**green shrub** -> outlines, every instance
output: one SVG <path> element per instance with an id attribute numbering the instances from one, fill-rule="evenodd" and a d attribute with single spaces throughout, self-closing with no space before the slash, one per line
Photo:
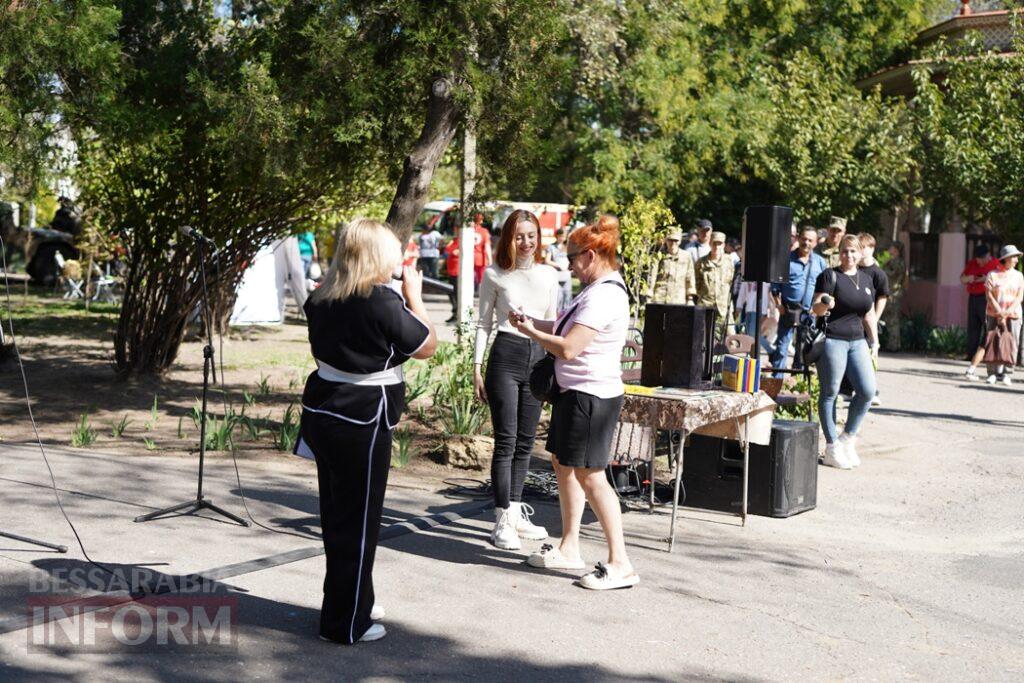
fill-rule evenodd
<path id="1" fill-rule="evenodd" d="M 206 417 L 206 423 L 205 438 L 207 451 L 222 451 L 234 449 L 234 433 L 240 423 L 240 416 L 234 412 L 233 408 L 229 407 L 227 415 L 222 418 L 218 418 L 214 415 L 208 413 Z M 201 408 L 198 404 L 192 408 L 191 414 L 192 420 L 197 429 L 201 429 Z"/>
<path id="2" fill-rule="evenodd" d="M 930 321 L 930 315 L 924 311 L 914 311 L 909 315 L 901 320 L 901 350 L 915 352 L 924 352 L 928 350 L 929 340 L 932 334 L 933 326 Z"/>
<path id="3" fill-rule="evenodd" d="M 967 334 L 965 329 L 959 326 L 954 325 L 946 327 L 936 327 L 932 329 L 927 342 L 927 351 L 946 356 L 959 356 L 963 354 L 967 346 Z"/>
<path id="4" fill-rule="evenodd" d="M 820 385 L 818 377 L 816 373 L 810 373 L 810 386 L 803 375 L 797 375 L 797 379 L 791 391 L 798 394 L 809 393 L 810 397 L 810 408 L 812 412 L 816 411 L 820 395 Z M 807 403 L 795 406 L 780 406 L 776 409 L 775 416 L 779 418 L 797 420 L 806 420 L 808 416 L 807 413 Z"/>
<path id="5" fill-rule="evenodd" d="M 434 377 L 440 378 L 433 390 L 434 408 L 446 435 L 470 435 L 483 433 L 489 420 L 489 414 L 487 405 L 476 400 L 473 385 L 473 346 L 470 334 L 462 334 L 461 343 L 447 343 L 439 345 L 438 351 L 427 365 Z"/>

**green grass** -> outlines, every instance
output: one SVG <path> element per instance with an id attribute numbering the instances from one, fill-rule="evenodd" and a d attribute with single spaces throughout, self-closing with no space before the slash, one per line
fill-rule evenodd
<path id="1" fill-rule="evenodd" d="M 110 422 L 111 432 L 111 436 L 114 438 L 121 438 L 123 435 L 130 421 L 126 413 L 118 422 Z"/>
<path id="2" fill-rule="evenodd" d="M 96 430 L 90 424 L 88 418 L 88 412 L 84 412 L 81 417 L 80 420 L 73 429 L 71 439 L 71 444 L 73 447 L 86 448 L 95 443 L 97 436 Z"/>
<path id="3" fill-rule="evenodd" d="M 300 425 L 299 412 L 295 409 L 294 404 L 289 404 L 283 416 L 281 425 L 274 438 L 274 445 L 278 450 L 288 452 L 292 451 L 299 437 Z"/>
<path id="4" fill-rule="evenodd" d="M 396 429 L 393 434 L 391 462 L 392 467 L 399 469 L 407 465 L 415 453 L 415 449 L 412 448 L 413 434 L 409 429 Z"/>
<path id="5" fill-rule="evenodd" d="M 104 303 L 91 303 L 88 311 L 83 300 L 66 300 L 59 298 L 53 298 L 48 289 L 32 287 L 26 299 L 15 287 L 12 292 L 12 306 L 15 322 L 16 334 L 30 336 L 54 336 L 92 338 L 106 340 L 110 339 L 115 330 L 120 306 Z"/>
<path id="6" fill-rule="evenodd" d="M 154 440 L 147 437 L 143 437 L 144 444 L 147 451 L 154 451 L 158 450 L 158 445 Z"/>

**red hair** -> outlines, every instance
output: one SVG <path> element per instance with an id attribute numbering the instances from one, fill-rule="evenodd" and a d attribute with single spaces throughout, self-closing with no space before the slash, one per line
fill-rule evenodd
<path id="1" fill-rule="evenodd" d="M 531 223 L 537 231 L 537 244 L 534 254 L 535 263 L 541 263 L 543 259 L 541 245 L 541 230 L 538 217 L 528 210 L 518 209 L 511 212 L 503 224 L 496 247 L 495 260 L 497 265 L 504 270 L 511 270 L 515 268 L 517 256 L 515 241 L 515 236 L 518 225 L 523 222 Z"/>
<path id="2" fill-rule="evenodd" d="M 570 233 L 568 241 L 578 252 L 592 250 L 614 268 L 618 267 L 617 253 L 619 245 L 620 232 L 619 227 L 619 221 L 614 215 L 604 214 L 594 223 L 578 229 Z"/>

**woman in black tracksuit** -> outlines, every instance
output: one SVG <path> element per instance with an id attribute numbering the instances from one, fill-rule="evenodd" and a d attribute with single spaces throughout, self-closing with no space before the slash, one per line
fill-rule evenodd
<path id="1" fill-rule="evenodd" d="M 316 459 L 319 487 L 321 520 L 327 567 L 319 632 L 323 639 L 344 643 L 375 640 L 385 636 L 383 625 L 372 623 L 375 603 L 372 575 L 391 454 L 391 431 L 398 422 L 404 406 L 404 385 L 401 364 L 410 358 L 428 358 L 436 348 L 436 336 L 421 299 L 422 277 L 411 267 L 403 269 L 402 296 L 389 285 L 402 259 L 401 244 L 386 225 L 367 219 L 356 219 L 340 230 L 334 260 L 323 282 L 305 304 L 311 350 L 319 368 L 308 377 L 302 399 L 301 433 L 295 452 Z"/>

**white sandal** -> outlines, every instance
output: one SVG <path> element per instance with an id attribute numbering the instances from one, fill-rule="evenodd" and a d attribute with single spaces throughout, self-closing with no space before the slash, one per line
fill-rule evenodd
<path id="1" fill-rule="evenodd" d="M 585 568 L 585 564 L 582 559 L 574 561 L 567 558 L 561 553 L 559 549 L 550 544 L 544 544 L 539 552 L 532 553 L 527 559 L 527 564 L 533 568 L 552 569 L 577 570 Z"/>
<path id="2" fill-rule="evenodd" d="M 627 588 L 637 585 L 641 578 L 634 572 L 626 576 L 616 577 L 610 575 L 606 566 L 602 563 L 598 563 L 594 571 L 581 577 L 578 582 L 582 587 L 593 590 L 607 590 Z"/>

